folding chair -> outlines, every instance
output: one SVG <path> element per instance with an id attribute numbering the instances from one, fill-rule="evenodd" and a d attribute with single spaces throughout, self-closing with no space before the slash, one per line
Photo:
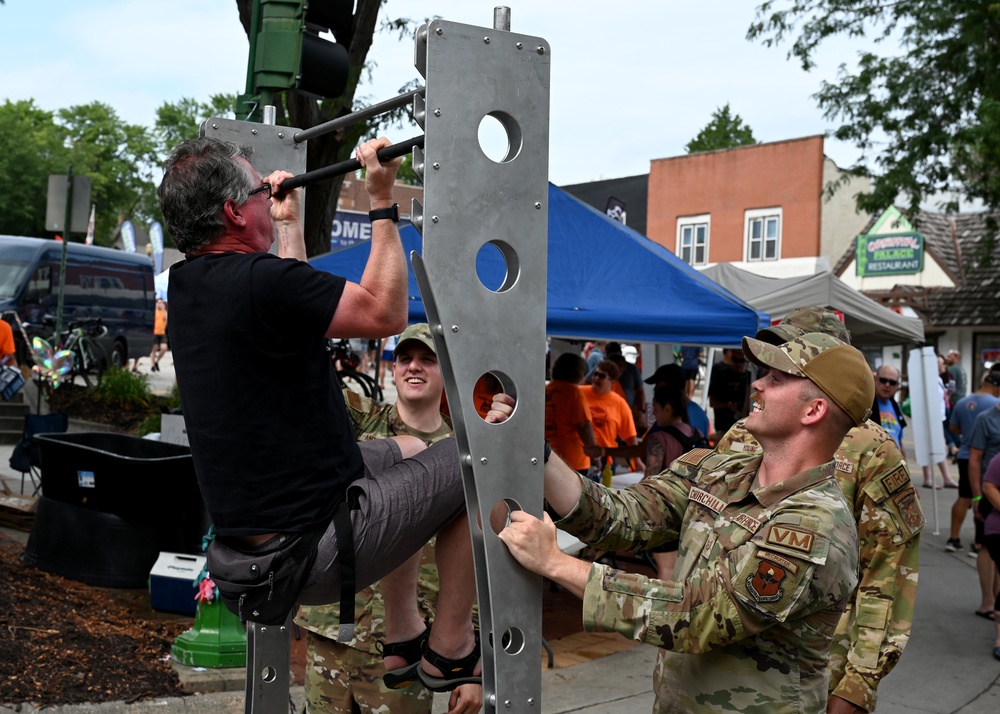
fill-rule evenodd
<path id="1" fill-rule="evenodd" d="M 15 446 L 9 461 L 10 468 L 21 473 L 21 493 L 24 494 L 24 486 L 25 476 L 30 477 L 33 487 L 32 496 L 37 496 L 41 486 L 41 476 L 39 452 L 39 448 L 34 436 L 39 434 L 58 433 L 65 433 L 68 429 L 69 418 L 67 412 L 56 412 L 44 415 L 27 413 L 25 416 L 24 428 L 21 441 Z"/>

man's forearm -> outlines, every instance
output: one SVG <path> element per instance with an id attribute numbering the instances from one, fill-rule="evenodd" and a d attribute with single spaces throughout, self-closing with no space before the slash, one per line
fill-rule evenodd
<path id="1" fill-rule="evenodd" d="M 1000 488 L 991 483 L 988 482 L 983 485 L 983 497 L 987 499 L 993 507 L 996 510 L 1000 511 Z"/>
<path id="2" fill-rule="evenodd" d="M 370 320 L 382 335 L 391 332 L 400 332 L 405 328 L 407 315 L 408 268 L 396 223 L 387 217 L 372 221 L 372 235 L 369 258 L 359 283 L 362 288 L 375 298 L 375 304 L 370 306 Z M 391 146 L 386 136 L 359 145 L 357 158 L 365 169 L 365 189 L 372 210 L 389 208 L 394 204 L 393 192 L 395 179 L 401 159 L 383 162 L 378 159 L 376 151 Z"/>
<path id="3" fill-rule="evenodd" d="M 550 507 L 563 518 L 574 509 L 579 502 L 582 492 L 582 488 L 579 474 L 570 468 L 554 451 L 545 465 L 544 474 L 544 496 Z"/>
<path id="4" fill-rule="evenodd" d="M 307 255 L 302 224 L 298 222 L 279 222 L 276 227 L 278 246 L 278 256 L 284 258 L 293 258 L 303 261 L 307 261 Z"/>
<path id="5" fill-rule="evenodd" d="M 407 315 L 407 291 L 408 285 L 407 264 L 396 223 L 387 219 L 373 221 L 370 255 L 363 274 L 359 282 L 360 286 L 378 298 L 379 306 L 387 316 Z"/>
<path id="6" fill-rule="evenodd" d="M 981 486 L 982 488 L 982 459 L 984 454 L 983 450 L 972 448 L 970 447 L 969 451 L 968 468 L 969 483 L 973 498 L 978 497 L 982 495 Z"/>

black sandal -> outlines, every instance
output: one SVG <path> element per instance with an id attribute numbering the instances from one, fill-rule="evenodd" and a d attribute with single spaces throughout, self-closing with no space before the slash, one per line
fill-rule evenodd
<path id="1" fill-rule="evenodd" d="M 389 671 L 383 676 L 383 682 L 387 688 L 395 690 L 405 688 L 417 681 L 420 660 L 425 651 L 431 628 L 427 626 L 424 632 L 417 637 L 408 641 L 395 643 L 384 643 L 377 640 L 375 644 L 377 652 L 384 658 L 388 656 L 401 656 L 409 663 L 404 667 Z"/>
<path id="2" fill-rule="evenodd" d="M 480 638 L 479 631 L 475 630 L 475 646 L 470 654 L 460 659 L 452 659 L 444 657 L 435 652 L 428 646 L 425 649 L 423 656 L 429 663 L 443 672 L 445 676 L 439 677 L 429 674 L 423 668 L 417 667 L 417 675 L 427 689 L 434 692 L 444 692 L 453 690 L 459 686 L 466 684 L 482 684 L 482 677 L 473 673 L 476 666 L 480 659 Z"/>

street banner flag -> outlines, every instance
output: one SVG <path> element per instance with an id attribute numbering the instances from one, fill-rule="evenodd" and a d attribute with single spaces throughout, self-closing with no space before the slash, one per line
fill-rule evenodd
<path id="1" fill-rule="evenodd" d="M 92 204 L 85 241 L 85 245 L 92 245 L 94 240 L 95 221 L 96 211 L 96 204 Z"/>
<path id="2" fill-rule="evenodd" d="M 135 232 L 134 226 L 131 221 L 127 220 L 121 224 L 120 230 L 124 251 L 130 253 L 136 253 Z"/>
<path id="3" fill-rule="evenodd" d="M 613 219 L 623 224 L 626 224 L 626 203 L 612 196 L 609 196 L 606 207 L 606 214 Z"/>
<path id="4" fill-rule="evenodd" d="M 149 237 L 153 255 L 154 263 L 154 274 L 158 274 L 162 272 L 163 250 L 163 230 L 160 223 L 157 221 L 150 226 Z"/>

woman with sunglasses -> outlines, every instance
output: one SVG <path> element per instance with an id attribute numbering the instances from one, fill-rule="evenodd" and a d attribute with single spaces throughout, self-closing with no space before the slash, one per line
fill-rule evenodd
<path id="1" fill-rule="evenodd" d="M 619 369 L 613 361 L 606 359 L 598 363 L 591 376 L 591 384 L 581 390 L 590 411 L 596 445 L 608 450 L 619 446 L 619 441 L 629 446 L 636 446 L 639 442 L 631 408 L 623 397 L 613 391 L 612 387 L 619 374 Z M 641 459 L 637 459 L 638 470 L 644 470 L 645 466 Z"/>

